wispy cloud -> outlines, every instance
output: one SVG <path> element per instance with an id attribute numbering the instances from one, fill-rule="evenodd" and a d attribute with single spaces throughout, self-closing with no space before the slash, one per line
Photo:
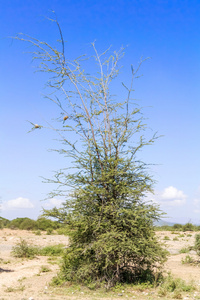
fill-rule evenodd
<path id="1" fill-rule="evenodd" d="M 2 210 L 7 210 L 24 209 L 30 209 L 34 207 L 34 206 L 30 200 L 28 198 L 18 197 L 18 198 L 10 200 L 7 201 L 2 203 Z"/>

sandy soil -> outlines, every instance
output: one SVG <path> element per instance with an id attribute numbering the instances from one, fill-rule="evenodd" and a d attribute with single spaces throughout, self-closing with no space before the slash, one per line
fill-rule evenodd
<path id="1" fill-rule="evenodd" d="M 47 235 L 44 233 L 39 236 L 31 232 L 18 230 L 2 229 L 4 230 L 0 230 L 0 300 L 43 300 L 78 299 L 100 299 L 94 291 L 94 297 L 88 296 L 86 291 L 84 289 L 75 292 L 71 291 L 69 287 L 61 288 L 63 289 L 54 288 L 49 285 L 52 277 L 56 275 L 59 269 L 59 263 L 57 257 L 55 261 L 48 260 L 48 257 L 37 257 L 31 260 L 15 258 L 11 255 L 11 250 L 21 238 L 26 240 L 30 244 L 45 247 L 43 246 L 52 245 L 63 243 L 66 247 L 68 244 L 68 237 L 61 235 Z M 181 260 L 185 258 L 188 253 L 192 258 L 198 259 L 194 251 L 187 253 L 180 254 L 179 252 L 182 248 L 194 245 L 194 237 L 196 233 L 192 232 L 173 234 L 170 232 L 158 232 L 157 234 L 160 240 L 164 241 L 170 255 L 165 267 L 166 271 L 169 271 L 177 277 L 179 277 L 187 281 L 194 280 L 195 284 L 200 287 L 200 267 L 190 265 L 182 264 Z M 140 293 L 133 291 L 131 295 L 117 294 L 108 297 L 103 295 L 101 299 L 121 299 L 122 297 L 127 299 L 156 299 L 158 298 L 146 293 Z M 193 298 L 187 297 L 184 299 L 200 299 L 200 293 L 197 291 Z M 48 272 L 41 272 L 41 266 L 46 266 L 51 270 Z"/>

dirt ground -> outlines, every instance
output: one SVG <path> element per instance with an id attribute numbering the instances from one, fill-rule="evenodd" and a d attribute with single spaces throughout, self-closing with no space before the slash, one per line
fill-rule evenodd
<path id="1" fill-rule="evenodd" d="M 51 279 L 56 275 L 59 269 L 59 262 L 57 258 L 51 260 L 46 257 L 39 256 L 33 259 L 26 259 L 14 258 L 11 254 L 11 250 L 21 238 L 27 241 L 29 244 L 43 247 L 49 245 L 63 244 L 66 248 L 69 242 L 67 237 L 63 235 L 47 235 L 44 233 L 40 235 L 36 235 L 32 232 L 19 230 L 1 229 L 0 232 L 0 300 L 51 300 L 70 299 L 74 300 L 83 299 L 117 299 L 115 300 L 124 298 L 129 299 L 159 299 L 154 292 L 149 293 L 145 292 L 132 291 L 131 293 L 121 292 L 117 292 L 112 294 L 99 296 L 97 292 L 88 293 L 86 289 L 73 290 L 71 286 L 60 288 L 55 288 L 50 286 Z M 167 248 L 170 253 L 168 260 L 165 267 L 165 271 L 170 271 L 174 276 L 179 277 L 187 281 L 193 280 L 197 288 L 196 292 L 191 295 L 187 295 L 182 299 L 200 299 L 200 267 L 191 265 L 183 264 L 181 262 L 188 254 L 193 258 L 197 259 L 195 252 L 185 253 L 180 254 L 179 251 L 183 248 L 194 245 L 194 237 L 196 233 L 190 232 L 174 234 L 170 232 L 157 232 L 159 239 L 165 242 Z M 41 272 L 41 266 L 49 268 L 50 272 Z"/>

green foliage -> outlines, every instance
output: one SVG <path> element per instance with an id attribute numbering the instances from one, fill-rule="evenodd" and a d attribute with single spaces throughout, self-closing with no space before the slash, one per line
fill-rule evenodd
<path id="1" fill-rule="evenodd" d="M 190 250 L 187 248 L 183 248 L 178 252 L 181 253 L 189 253 Z"/>
<path id="2" fill-rule="evenodd" d="M 74 230 L 72 229 L 70 229 L 69 226 L 64 225 L 64 226 L 61 227 L 56 230 L 56 231 L 58 235 L 63 235 L 70 236 L 72 231 Z"/>
<path id="3" fill-rule="evenodd" d="M 169 293 L 174 293 L 174 297 L 172 298 L 181 299 L 182 299 L 181 291 L 182 292 L 193 292 L 191 291 L 195 290 L 195 286 L 192 283 L 188 284 L 183 280 L 180 278 L 172 278 L 174 277 L 170 274 L 168 274 L 168 276 L 164 278 L 163 282 L 160 287 L 159 294 L 161 296 L 165 296 Z"/>
<path id="4" fill-rule="evenodd" d="M 41 231 L 39 230 L 38 229 L 35 233 L 35 235 L 41 235 Z"/>
<path id="5" fill-rule="evenodd" d="M 44 256 L 59 256 L 63 255 L 64 251 L 64 246 L 63 244 L 59 244 L 57 245 L 53 245 L 44 247 L 39 251 L 39 255 Z"/>
<path id="6" fill-rule="evenodd" d="M 175 223 L 177 224 L 175 224 L 171 227 L 175 230 L 176 230 L 180 231 L 183 230 L 183 225 L 181 224 Z"/>
<path id="7" fill-rule="evenodd" d="M 183 231 L 194 231 L 195 230 L 195 226 L 191 223 L 186 223 L 183 227 Z"/>
<path id="8" fill-rule="evenodd" d="M 2 217 L 0 217 L 0 229 L 4 228 L 8 226 L 10 222 L 9 220 Z"/>
<path id="9" fill-rule="evenodd" d="M 179 237 L 182 238 L 186 236 L 183 234 L 179 234 L 178 238 Z"/>
<path id="10" fill-rule="evenodd" d="M 194 259 L 189 255 L 188 255 L 183 259 L 181 260 L 182 264 L 189 264 L 194 263 Z"/>
<path id="11" fill-rule="evenodd" d="M 39 230 L 48 231 L 48 233 L 50 233 L 54 230 L 60 228 L 61 225 L 56 221 L 53 221 L 44 217 L 39 217 L 36 221 L 26 217 L 27 218 L 17 218 L 12 220 L 12 221 L 6 220 L 2 221 L 2 223 L 0 219 L 0 224 L 2 224 L 2 229 L 4 226 L 12 229 L 31 230 Z"/>
<path id="12" fill-rule="evenodd" d="M 36 246 L 32 246 L 28 244 L 25 240 L 21 239 L 20 238 L 20 242 L 17 243 L 16 246 L 13 247 L 12 250 L 11 254 L 15 257 L 22 258 L 29 258 L 31 259 L 35 257 L 36 255 L 41 256 L 61 256 L 65 253 L 64 252 L 65 249 L 63 244 L 54 245 L 48 246 L 41 248 Z"/>
<path id="13" fill-rule="evenodd" d="M 51 269 L 47 266 L 42 265 L 40 269 L 40 272 L 43 273 L 51 272 Z"/>
<path id="14" fill-rule="evenodd" d="M 50 232 L 52 229 L 52 231 L 60 227 L 60 225 L 58 224 L 59 223 L 48 219 L 44 217 L 39 217 L 36 222 L 37 224 L 37 228 L 40 230 L 46 231 Z"/>
<path id="15" fill-rule="evenodd" d="M 14 257 L 23 258 L 27 258 L 31 259 L 35 257 L 38 253 L 38 249 L 39 248 L 28 245 L 28 244 L 25 240 L 21 239 L 20 242 L 16 243 L 18 244 L 12 248 L 12 252 L 11 253 Z"/>
<path id="16" fill-rule="evenodd" d="M 33 224 L 31 221 L 32 221 L 31 219 L 27 218 L 17 218 L 15 219 L 14 219 L 11 221 L 10 222 L 8 225 L 9 228 L 14 229 L 24 229 L 22 224 L 24 223 L 26 227 L 26 223 L 28 227 L 28 224 Z M 35 229 L 35 225 L 34 223 L 33 229 L 33 230 Z"/>
<path id="17" fill-rule="evenodd" d="M 200 254 L 200 234 L 196 234 L 195 237 L 195 243 L 194 248 L 199 256 Z"/>
<path id="18" fill-rule="evenodd" d="M 37 225 L 36 221 L 28 218 L 25 218 L 21 223 L 19 227 L 19 229 L 26 230 L 33 230 L 37 229 Z"/>
<path id="19" fill-rule="evenodd" d="M 28 42 L 37 49 L 33 53 L 33 58 L 41 61 L 39 67 L 41 71 L 50 74 L 48 85 L 51 90 L 51 96 L 46 96 L 60 108 L 60 115 L 56 117 L 58 121 L 57 125 L 53 126 L 53 130 L 59 133 L 63 147 L 56 151 L 71 159 L 74 171 L 66 172 L 66 168 L 59 170 L 50 182 L 57 183 L 59 188 L 49 196 L 65 196 L 65 201 L 60 209 L 44 210 L 44 216 L 56 218 L 59 223 L 67 224 L 71 230 L 70 235 L 70 244 L 64 255 L 61 273 L 64 280 L 91 285 L 104 283 L 108 288 L 113 286 L 117 283 L 145 281 L 149 282 L 157 275 L 166 259 L 166 252 L 156 237 L 154 230 L 154 223 L 159 220 L 161 213 L 159 209 L 154 203 L 145 201 L 146 194 L 151 193 L 154 182 L 148 171 L 148 165 L 139 159 L 139 151 L 148 145 L 152 145 L 157 138 L 156 135 L 144 137 L 144 132 L 147 128 L 142 113 L 142 109 L 133 101 L 134 79 L 138 77 L 141 61 L 136 71 L 131 66 L 131 82 L 129 88 L 123 82 L 120 97 L 114 96 L 110 83 L 118 76 L 120 67 L 119 62 L 124 54 L 122 49 L 111 54 L 107 51 L 100 55 L 93 44 L 92 63 L 95 59 L 94 68 L 89 64 L 88 69 L 93 70 L 98 64 L 98 71 L 94 74 L 85 73 L 85 65 L 89 60 L 82 57 L 71 60 L 65 57 L 64 42 L 59 25 L 55 19 L 61 34 L 61 51 L 41 41 L 24 36 L 19 39 Z M 38 229 L 43 230 L 49 228 L 46 218 L 42 229 L 42 218 L 38 222 Z M 33 131 L 44 126 L 31 123 Z M 66 190 L 70 187 L 70 193 Z"/>

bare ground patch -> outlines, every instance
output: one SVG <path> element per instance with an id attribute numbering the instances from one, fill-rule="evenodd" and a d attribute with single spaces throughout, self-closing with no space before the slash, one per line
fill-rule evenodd
<path id="1" fill-rule="evenodd" d="M 53 300 L 68 299 L 76 300 L 81 299 L 123 299 L 139 299 L 137 300 L 147 299 L 151 300 L 155 299 L 159 299 L 156 290 L 145 290 L 141 291 L 136 289 L 125 291 L 117 291 L 108 294 L 96 291 L 89 291 L 84 288 L 75 288 L 69 285 L 62 288 L 54 288 L 49 285 L 52 279 L 57 273 L 59 269 L 59 258 L 54 258 L 49 261 L 48 257 L 39 256 L 30 260 L 26 259 L 14 258 L 11 254 L 11 250 L 20 240 L 20 238 L 25 239 L 29 244 L 43 247 L 48 245 L 63 244 L 67 246 L 69 241 L 67 236 L 61 235 L 47 235 L 43 232 L 40 236 L 28 231 L 4 229 L 0 231 L 0 300 L 30 300 L 55 299 Z M 171 253 L 165 266 L 166 271 L 170 271 L 175 277 L 179 277 L 187 281 L 193 280 L 198 289 L 194 292 L 189 294 L 186 293 L 182 299 L 200 299 L 199 286 L 200 288 L 200 267 L 191 265 L 182 264 L 182 261 L 188 254 L 195 259 L 198 259 L 193 250 L 189 253 L 180 253 L 180 250 L 194 245 L 194 240 L 195 232 L 190 232 L 175 234 L 167 231 L 157 233 L 160 240 L 165 242 L 167 249 Z M 161 299 L 173 299 L 168 296 Z M 47 272 L 41 272 L 46 268 Z"/>

